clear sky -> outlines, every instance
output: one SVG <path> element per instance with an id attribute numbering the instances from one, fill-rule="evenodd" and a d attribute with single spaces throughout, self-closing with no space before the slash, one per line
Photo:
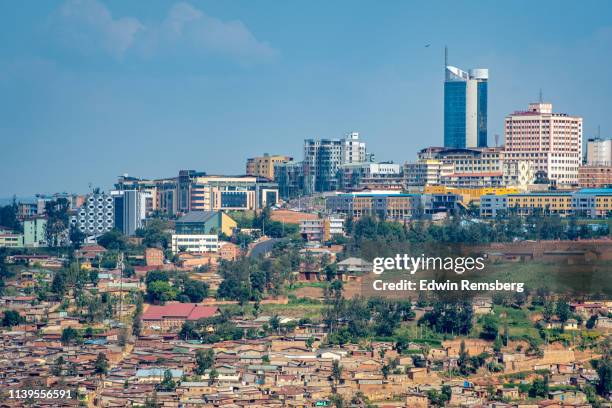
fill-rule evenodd
<path id="1" fill-rule="evenodd" d="M 413 161 L 418 148 L 443 144 L 443 48 L 447 43 L 451 64 L 464 68 L 489 68 L 489 145 L 494 144 L 494 133 L 503 134 L 503 116 L 538 99 L 539 88 L 556 111 L 584 116 L 585 138 L 596 135 L 598 124 L 604 137 L 612 137 L 612 1 L 381 1 L 232 1 L 143 1 L 103 0 L 29 1 L 0 1 L 0 197 L 39 193 L 87 191 L 89 183 L 108 189 L 123 172 L 138 177 L 168 177 L 187 167 L 213 173 L 243 174 L 245 158 L 266 152 L 292 155 L 301 159 L 303 138 L 333 138 L 358 130 L 378 160 Z"/>

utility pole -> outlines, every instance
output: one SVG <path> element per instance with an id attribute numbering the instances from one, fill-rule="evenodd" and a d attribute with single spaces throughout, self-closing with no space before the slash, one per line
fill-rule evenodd
<path id="1" fill-rule="evenodd" d="M 119 317 L 120 322 L 122 318 L 123 304 L 123 276 L 124 264 L 123 260 L 124 254 L 123 252 L 120 252 L 118 256 L 118 263 L 120 271 L 120 300 Z"/>

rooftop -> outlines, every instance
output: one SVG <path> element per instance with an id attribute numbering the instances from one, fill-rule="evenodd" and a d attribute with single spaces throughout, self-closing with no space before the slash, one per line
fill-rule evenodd
<path id="1" fill-rule="evenodd" d="M 187 320 L 195 320 L 210 317 L 217 313 L 218 308 L 214 306 L 205 306 L 192 303 L 170 303 L 162 306 L 154 305 L 149 306 L 143 315 L 142 320 L 157 320 L 174 317 L 179 318 L 183 318 Z"/>
<path id="2" fill-rule="evenodd" d="M 198 223 L 205 222 L 217 214 L 216 212 L 210 211 L 191 211 L 186 214 L 178 219 L 176 223 Z"/>

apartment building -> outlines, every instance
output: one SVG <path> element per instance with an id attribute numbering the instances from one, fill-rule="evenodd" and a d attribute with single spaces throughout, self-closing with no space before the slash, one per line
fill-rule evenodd
<path id="1" fill-rule="evenodd" d="M 302 237 L 308 241 L 315 241 L 322 242 L 330 240 L 335 235 L 344 235 L 344 219 L 336 217 L 329 217 L 325 218 L 301 220 L 299 226 Z"/>
<path id="2" fill-rule="evenodd" d="M 534 172 L 542 171 L 546 173 L 549 179 L 560 185 L 578 185 L 578 169 L 582 161 L 582 144 L 583 130 L 581 117 L 558 113 L 553 113 L 552 103 L 531 103 L 526 111 L 517 111 L 505 117 L 505 159 L 513 161 L 527 161 L 532 163 Z"/>

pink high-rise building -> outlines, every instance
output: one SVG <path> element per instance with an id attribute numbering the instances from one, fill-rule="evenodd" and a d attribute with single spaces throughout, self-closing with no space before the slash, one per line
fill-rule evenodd
<path id="1" fill-rule="evenodd" d="M 518 160 L 531 162 L 535 171 L 545 171 L 549 179 L 554 180 L 560 185 L 573 185 L 578 184 L 578 171 L 582 158 L 583 119 L 580 117 L 552 112 L 552 103 L 530 103 L 527 111 L 514 112 L 505 118 L 505 160 L 510 161 Z"/>

